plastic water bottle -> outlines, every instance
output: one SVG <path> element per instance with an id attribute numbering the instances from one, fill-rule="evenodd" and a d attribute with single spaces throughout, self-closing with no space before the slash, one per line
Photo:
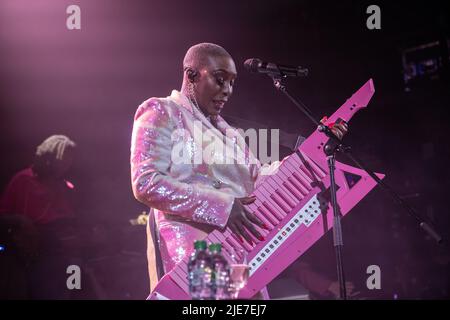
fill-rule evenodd
<path id="1" fill-rule="evenodd" d="M 193 300 L 209 300 L 214 298 L 211 260 L 210 256 L 206 250 L 207 246 L 206 241 L 200 240 L 199 241 L 195 241 L 194 246 L 195 251 L 191 256 L 188 264 L 188 268 L 189 286 L 190 294 Z"/>
<path id="2" fill-rule="evenodd" d="M 217 300 L 222 300 L 230 298 L 229 291 L 229 282 L 230 280 L 229 265 L 226 259 L 222 256 L 221 251 L 221 244 L 218 243 L 209 245 L 209 249 L 212 261 L 213 271 L 214 288 L 213 288 L 216 301 Z"/>

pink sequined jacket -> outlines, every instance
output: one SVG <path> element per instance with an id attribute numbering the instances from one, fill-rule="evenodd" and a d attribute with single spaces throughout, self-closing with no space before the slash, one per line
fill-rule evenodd
<path id="1" fill-rule="evenodd" d="M 215 228 L 225 228 L 235 198 L 249 196 L 264 175 L 270 174 L 277 165 L 277 161 L 270 166 L 261 165 L 248 149 L 242 136 L 219 115 L 216 127 L 179 91 L 173 90 L 171 96 L 164 98 L 150 98 L 140 105 L 135 113 L 131 147 L 131 180 L 134 197 L 151 208 L 149 223 L 147 227 L 150 286 L 152 290 L 161 276 L 169 271 L 191 251 L 194 240 L 202 239 Z"/>

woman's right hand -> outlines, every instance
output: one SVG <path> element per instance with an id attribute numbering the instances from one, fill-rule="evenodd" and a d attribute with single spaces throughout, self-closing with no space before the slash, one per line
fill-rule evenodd
<path id="1" fill-rule="evenodd" d="M 249 243 L 253 245 L 253 242 L 249 232 L 256 238 L 262 242 L 265 238 L 257 231 L 254 225 L 256 225 L 267 230 L 268 228 L 257 216 L 252 213 L 246 208 L 243 206 L 253 203 L 256 199 L 255 195 L 249 197 L 237 198 L 236 197 L 228 220 L 227 226 L 237 235 L 241 242 L 243 242 L 243 238 Z"/>

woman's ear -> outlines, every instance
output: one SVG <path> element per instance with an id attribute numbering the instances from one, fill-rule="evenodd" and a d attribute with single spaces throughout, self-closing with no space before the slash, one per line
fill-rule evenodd
<path id="1" fill-rule="evenodd" d="M 198 72 L 190 68 L 188 69 L 187 69 L 186 73 L 188 78 L 191 83 L 194 83 L 197 76 L 198 76 Z"/>

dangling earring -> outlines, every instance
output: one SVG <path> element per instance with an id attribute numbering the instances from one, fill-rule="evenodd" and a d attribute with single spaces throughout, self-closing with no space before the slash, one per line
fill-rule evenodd
<path id="1" fill-rule="evenodd" d="M 197 110 L 210 122 L 216 127 L 217 119 L 214 119 L 210 116 L 206 114 L 201 109 L 197 102 L 194 89 L 194 85 L 196 85 L 192 82 L 189 82 L 188 89 L 190 97 L 189 98 L 192 103 Z"/>
<path id="2" fill-rule="evenodd" d="M 190 99 L 196 106 L 196 101 L 194 89 L 194 84 L 191 82 L 189 82 L 188 88 Z"/>
<path id="3" fill-rule="evenodd" d="M 194 89 L 194 83 L 190 81 L 188 89 L 190 97 L 189 97 L 195 108 L 207 118 L 207 117 L 204 113 L 200 108 L 197 102 Z"/>

